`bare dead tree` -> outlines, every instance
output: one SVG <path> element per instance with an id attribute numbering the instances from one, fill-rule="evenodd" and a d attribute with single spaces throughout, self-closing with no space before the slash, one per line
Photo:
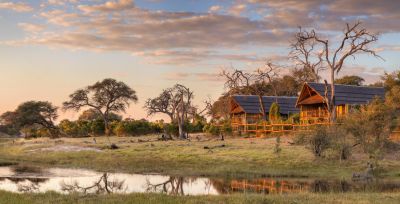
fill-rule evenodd
<path id="1" fill-rule="evenodd" d="M 101 177 L 90 186 L 86 186 L 86 187 L 82 186 L 76 181 L 72 184 L 67 184 L 64 182 L 61 183 L 61 190 L 70 193 L 77 192 L 85 194 L 93 193 L 98 194 L 105 193 L 110 194 L 119 192 L 123 192 L 124 188 L 124 181 L 115 180 L 111 181 L 110 182 L 109 175 L 110 174 L 104 173 Z"/>
<path id="2" fill-rule="evenodd" d="M 258 96 L 260 105 L 260 111 L 262 114 L 264 120 L 266 120 L 266 112 L 263 101 L 264 88 L 267 84 L 271 85 L 275 95 L 278 95 L 276 88 L 272 82 L 279 76 L 278 71 L 279 73 L 279 66 L 274 64 L 270 61 L 268 61 L 263 67 L 259 68 L 253 73 L 235 69 L 231 72 L 224 70 L 221 72 L 221 76 L 223 76 L 226 80 L 225 84 L 225 88 L 228 88 L 230 97 L 233 93 L 246 94 L 254 94 Z"/>
<path id="3" fill-rule="evenodd" d="M 329 94 L 325 94 L 325 100 L 330 117 L 329 117 L 332 122 L 336 121 L 335 91 L 335 74 L 337 75 L 342 69 L 343 65 L 345 61 L 348 57 L 352 57 L 355 59 L 356 54 L 365 53 L 370 54 L 377 58 L 383 59 L 375 51 L 368 47 L 372 43 L 378 41 L 378 35 L 368 32 L 365 28 L 361 27 L 361 22 L 359 21 L 351 25 L 346 23 L 346 27 L 343 33 L 343 37 L 336 48 L 333 48 L 334 44 L 330 44 L 329 40 L 324 38 L 315 32 L 315 30 L 307 31 L 302 30 L 296 34 L 298 41 L 303 42 L 312 43 L 314 42 L 322 47 L 322 58 L 328 69 L 330 74 L 330 86 L 325 80 L 325 85 L 326 93 L 329 92 Z"/>
<path id="4" fill-rule="evenodd" d="M 203 116 L 203 117 L 212 115 L 212 109 L 214 101 L 210 98 L 212 97 L 208 97 L 207 99 L 203 101 L 204 105 L 204 108 L 199 110 L 196 106 L 194 109 L 194 112 L 196 115 Z"/>
<path id="5" fill-rule="evenodd" d="M 148 179 L 146 182 L 146 192 L 157 192 L 164 193 L 172 195 L 185 195 L 183 185 L 188 182 L 188 180 L 182 177 L 169 177 L 169 179 L 163 182 L 155 184 L 150 183 L 150 182 Z"/>
<path id="6" fill-rule="evenodd" d="M 182 139 L 187 139 L 187 135 L 184 129 L 184 125 L 188 118 L 189 114 L 190 114 L 193 107 L 192 104 L 192 100 L 194 96 L 192 90 L 191 92 L 189 88 L 179 84 L 175 85 L 177 92 L 176 98 L 180 101 L 177 110 L 177 119 L 179 130 L 179 137 Z"/>
<path id="7" fill-rule="evenodd" d="M 254 78 L 254 75 L 250 73 L 246 72 L 242 70 L 235 69 L 231 72 L 226 70 L 221 70 L 223 71 L 219 75 L 225 78 L 225 82 L 224 86 L 229 90 L 230 96 L 232 93 L 237 94 L 252 94 L 250 88 L 251 83 Z"/>
<path id="8" fill-rule="evenodd" d="M 179 102 L 178 100 L 173 100 L 175 99 L 174 95 L 174 91 L 173 88 L 167 88 L 169 89 L 164 89 L 161 94 L 157 97 L 152 99 L 147 99 L 145 103 L 144 107 L 147 111 L 148 116 L 150 116 L 158 113 L 162 113 L 167 114 L 170 118 L 171 122 L 175 121 L 176 112 Z"/>
<path id="9" fill-rule="evenodd" d="M 323 61 L 323 52 L 319 48 L 317 42 L 314 40 L 307 40 L 302 36 L 303 31 L 300 26 L 299 32 L 295 34 L 295 42 L 290 44 L 291 50 L 289 54 L 289 58 L 295 62 L 296 66 L 294 71 L 295 75 L 299 75 L 299 79 L 303 82 L 317 82 L 321 79 L 319 75 L 321 71 L 326 70 Z"/>
<path id="10" fill-rule="evenodd" d="M 153 115 L 157 113 L 162 113 L 167 114 L 170 118 L 172 123 L 177 123 L 179 128 L 179 137 L 182 139 L 186 139 L 186 133 L 184 130 L 184 124 L 187 119 L 194 114 L 195 110 L 194 106 L 192 104 L 192 99 L 194 98 L 194 94 L 189 88 L 185 86 L 180 84 L 176 84 L 171 88 L 165 89 L 158 97 L 151 99 L 147 100 L 144 107 L 147 111 L 148 115 Z"/>

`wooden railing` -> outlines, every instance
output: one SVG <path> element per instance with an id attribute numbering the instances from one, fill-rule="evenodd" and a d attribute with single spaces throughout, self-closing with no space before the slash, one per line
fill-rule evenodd
<path id="1" fill-rule="evenodd" d="M 331 123 L 323 122 L 318 122 L 310 124 L 304 124 L 284 123 L 280 123 L 270 124 L 263 122 L 265 123 L 246 123 L 248 124 L 240 123 L 232 123 L 232 127 L 234 132 L 238 133 L 240 132 L 245 134 L 248 133 L 254 133 L 257 135 L 255 136 L 260 136 L 265 135 L 269 133 L 284 133 L 302 131 L 309 131 L 313 126 L 320 125 L 331 125 Z"/>

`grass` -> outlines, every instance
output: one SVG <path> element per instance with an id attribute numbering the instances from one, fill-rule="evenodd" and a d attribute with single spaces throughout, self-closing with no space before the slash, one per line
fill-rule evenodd
<path id="1" fill-rule="evenodd" d="M 90 195 L 84 196 L 76 194 L 68 195 L 64 195 L 50 192 L 39 194 L 18 194 L 0 191 L 0 204 L 4 203 L 23 204 L 27 203 L 31 204 L 64 203 L 83 203 L 87 204 L 94 203 L 138 203 L 142 204 L 153 203 L 162 203 L 166 204 L 181 203 L 231 203 L 235 204 L 248 203 L 311 203 L 309 204 L 318 203 L 344 203 L 342 204 L 351 203 L 398 203 L 400 199 L 400 194 L 388 193 L 367 193 L 325 194 L 309 194 L 271 195 L 239 194 L 220 196 L 170 196 L 163 194 L 139 194 L 141 193 L 122 195 Z"/>
<path id="2" fill-rule="evenodd" d="M 327 178 L 350 179 L 353 172 L 364 171 L 367 159 L 365 155 L 355 155 L 351 160 L 339 162 L 333 159 L 317 159 L 303 146 L 287 145 L 287 138 L 282 138 L 281 153 L 274 154 L 275 139 L 262 139 L 258 138 L 250 139 L 236 138 L 219 141 L 214 139 L 201 141 L 155 141 L 156 136 L 144 136 L 140 137 L 110 137 L 111 141 L 121 147 L 115 151 L 103 148 L 108 144 L 106 137 L 96 137 L 98 143 L 94 144 L 92 138 L 64 138 L 53 140 L 46 138 L 27 140 L 20 139 L 14 143 L 7 141 L 0 145 L 0 162 L 15 162 L 26 165 L 32 165 L 44 167 L 62 167 L 87 168 L 101 171 L 135 173 L 155 173 L 184 176 L 237 177 L 282 176 Z M 400 160 L 387 158 L 381 162 L 381 167 L 386 170 L 382 175 L 389 178 L 400 178 Z M 101 152 L 91 151 L 70 152 L 60 151 L 42 151 L 43 148 L 55 147 L 64 145 L 103 149 Z M 214 147 L 223 144 L 227 146 L 208 150 L 203 146 Z M 152 140 L 149 142 L 138 142 L 138 138 L 143 141 Z"/>

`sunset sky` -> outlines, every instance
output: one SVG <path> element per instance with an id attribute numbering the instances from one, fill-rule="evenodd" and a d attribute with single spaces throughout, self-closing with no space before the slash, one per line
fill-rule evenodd
<path id="1" fill-rule="evenodd" d="M 356 74 L 365 78 L 367 83 L 376 82 L 385 71 L 392 71 L 400 68 L 400 1 L 386 0 L 320 0 L 299 1 L 295 0 L 137 0 L 114 0 L 110 1 L 92 0 L 46 0 L 14 1 L 0 0 L 0 113 L 14 109 L 19 104 L 28 100 L 47 100 L 59 107 L 74 90 L 84 87 L 105 78 L 114 78 L 125 82 L 138 92 L 139 102 L 131 106 L 125 115 L 138 119 L 147 117 L 142 104 L 147 98 L 156 96 L 164 88 L 180 82 L 195 91 L 195 104 L 202 106 L 201 102 L 209 96 L 215 99 L 224 91 L 223 80 L 217 77 L 221 69 L 229 67 L 250 70 L 256 69 L 269 59 L 277 63 L 288 65 L 286 69 L 291 69 L 291 63 L 287 58 L 290 42 L 299 25 L 305 28 L 314 28 L 328 37 L 333 41 L 339 39 L 340 33 L 346 22 L 353 23 L 359 19 L 370 32 L 380 33 L 379 40 L 373 47 L 385 61 L 366 55 L 359 55 L 356 60 L 347 61 L 342 74 Z M 76 119 L 78 114 L 70 112 L 64 113 L 60 112 L 62 118 Z M 153 120 L 166 117 L 156 116 L 148 119 Z"/>

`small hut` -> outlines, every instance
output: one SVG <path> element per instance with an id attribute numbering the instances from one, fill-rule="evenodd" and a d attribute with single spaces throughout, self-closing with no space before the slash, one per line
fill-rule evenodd
<path id="1" fill-rule="evenodd" d="M 297 97 L 283 96 L 263 96 L 262 98 L 263 108 L 260 102 L 260 97 L 255 95 L 235 95 L 231 97 L 230 108 L 232 127 L 235 131 L 247 132 L 247 128 L 246 128 L 248 124 L 255 124 L 260 121 L 261 121 L 263 116 L 262 112 L 264 109 L 267 119 L 271 104 L 275 102 L 280 106 L 280 113 L 282 118 L 288 118 L 292 114 L 299 113 L 299 109 L 295 107 Z"/>
<path id="2" fill-rule="evenodd" d="M 300 122 L 304 124 L 324 122 L 328 122 L 329 118 L 328 113 L 327 106 L 324 99 L 326 92 L 328 99 L 330 96 L 330 85 L 328 84 L 327 92 L 324 83 L 313 83 L 309 82 L 304 84 L 301 91 L 296 103 L 296 107 L 300 109 Z M 336 114 L 338 117 L 342 116 L 346 114 L 353 108 L 362 105 L 366 104 L 372 100 L 376 97 L 384 98 L 384 88 L 362 86 L 344 85 L 337 84 L 335 87 L 335 96 Z"/>

